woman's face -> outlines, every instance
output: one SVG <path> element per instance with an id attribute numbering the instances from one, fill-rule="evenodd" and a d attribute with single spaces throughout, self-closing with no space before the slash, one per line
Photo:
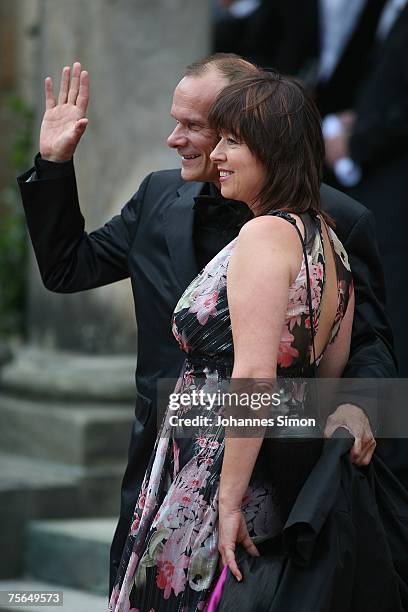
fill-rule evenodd
<path id="1" fill-rule="evenodd" d="M 211 160 L 217 165 L 220 176 L 220 184 L 222 196 L 228 199 L 238 200 L 246 203 L 250 208 L 254 209 L 256 205 L 256 197 L 265 183 L 266 179 L 266 170 L 264 166 L 254 155 L 244 142 L 239 142 L 229 134 L 223 134 L 220 140 L 210 155 Z"/>

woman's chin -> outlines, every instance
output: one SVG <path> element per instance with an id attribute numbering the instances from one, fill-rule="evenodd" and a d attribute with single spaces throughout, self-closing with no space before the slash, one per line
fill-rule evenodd
<path id="1" fill-rule="evenodd" d="M 224 198 L 229 199 L 238 199 L 234 193 L 234 191 L 226 185 L 222 184 L 221 185 L 221 193 Z"/>

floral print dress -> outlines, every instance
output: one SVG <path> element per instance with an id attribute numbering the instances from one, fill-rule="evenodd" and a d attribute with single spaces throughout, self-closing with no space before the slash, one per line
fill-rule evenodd
<path id="1" fill-rule="evenodd" d="M 109 608 L 113 612 L 187 612 L 205 609 L 214 583 L 219 574 L 218 533 L 218 493 L 224 446 L 222 431 L 214 426 L 198 428 L 194 437 L 183 437 L 177 428 L 170 426 L 166 417 L 160 429 L 134 512 L 133 520 L 124 550 Z M 214 257 L 186 289 L 175 309 L 173 319 L 173 332 L 187 358 L 176 387 L 178 393 L 196 391 L 214 392 L 230 380 L 233 364 L 233 343 L 226 288 L 228 265 L 237 241 L 237 237 Z M 304 260 L 298 276 L 290 287 L 288 305 L 278 353 L 278 376 L 310 376 L 311 339 L 309 307 L 307 297 L 306 268 Z M 283 525 L 274 484 L 262 465 L 257 462 L 242 505 L 250 536 L 259 541 L 277 534 Z M 305 241 L 310 275 L 314 324 L 317 332 L 322 294 L 325 280 L 325 264 L 320 218 L 306 214 L 301 216 L 305 227 Z M 334 340 L 346 310 L 353 282 L 346 252 L 333 231 L 329 229 L 338 275 L 338 308 L 330 339 Z M 178 411 L 186 413 L 191 409 L 187 406 Z"/>

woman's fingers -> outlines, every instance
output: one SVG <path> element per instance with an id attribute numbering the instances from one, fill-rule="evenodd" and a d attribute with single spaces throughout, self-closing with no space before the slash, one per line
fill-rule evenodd
<path id="1" fill-rule="evenodd" d="M 257 548 L 248 534 L 247 534 L 245 538 L 241 541 L 241 544 L 245 549 L 251 556 L 260 556 L 260 554 Z"/>
<path id="2" fill-rule="evenodd" d="M 62 71 L 61 78 L 60 88 L 58 100 L 58 104 L 65 104 L 67 101 L 69 88 L 70 76 L 70 66 L 65 66 Z"/>
<path id="3" fill-rule="evenodd" d="M 222 555 L 224 564 L 228 565 L 229 569 L 237 580 L 240 581 L 242 580 L 242 575 L 239 569 L 235 559 L 235 554 L 233 548 L 227 547 Z"/>
<path id="4" fill-rule="evenodd" d="M 74 62 L 72 70 L 72 75 L 69 87 L 67 99 L 68 104 L 76 104 L 80 86 L 81 64 L 78 62 Z"/>
<path id="5" fill-rule="evenodd" d="M 44 85 L 45 89 L 45 104 L 46 110 L 48 110 L 54 107 L 55 107 L 56 103 L 53 91 L 53 82 L 50 76 L 45 79 Z"/>

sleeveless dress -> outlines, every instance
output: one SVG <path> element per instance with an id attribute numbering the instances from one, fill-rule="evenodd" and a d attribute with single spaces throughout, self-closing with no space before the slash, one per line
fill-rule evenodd
<path id="1" fill-rule="evenodd" d="M 213 427 L 197 427 L 195 436 L 185 437 L 165 418 L 159 431 L 134 512 L 132 524 L 123 553 L 109 607 L 112 612 L 165 612 L 205 610 L 213 587 L 219 575 L 218 530 L 218 493 L 224 446 L 223 435 Z M 173 332 L 186 358 L 176 389 L 177 393 L 190 393 L 194 390 L 215 391 L 230 380 L 233 364 L 233 342 L 226 287 L 228 265 L 237 242 L 237 237 L 217 254 L 187 288 L 175 308 L 173 319 Z M 278 354 L 278 377 L 311 376 L 311 354 L 310 311 L 307 296 L 306 267 L 304 259 L 298 275 L 290 287 L 288 303 Z M 277 535 L 285 520 L 273 476 L 264 466 L 260 452 L 242 506 L 250 536 L 257 542 Z M 320 217 L 304 214 L 302 220 L 305 227 L 305 242 L 309 271 L 315 334 L 318 328 L 321 299 L 324 288 L 326 271 Z M 346 252 L 334 232 L 328 229 L 336 263 L 338 286 L 338 303 L 337 312 L 330 336 L 330 343 L 335 338 L 346 310 L 352 286 L 352 278 Z M 188 406 L 179 410 L 185 415 L 191 410 Z M 292 222 L 290 215 L 279 213 Z"/>

